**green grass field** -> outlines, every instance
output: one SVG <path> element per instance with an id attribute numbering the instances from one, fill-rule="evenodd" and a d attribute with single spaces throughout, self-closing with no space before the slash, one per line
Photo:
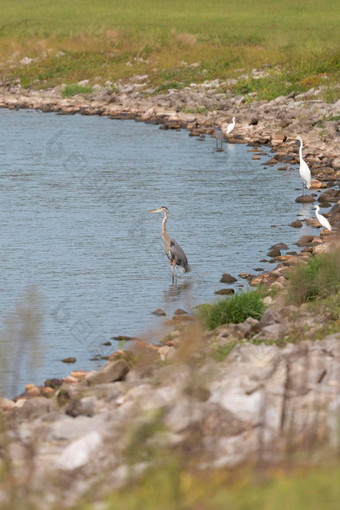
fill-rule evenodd
<path id="1" fill-rule="evenodd" d="M 97 2 L 78 0 L 69 1 L 35 0 L 13 0 L 13 2 L 2 2 L 0 29 L 0 71 L 4 79 L 20 78 L 23 86 L 48 87 L 62 83 L 73 84 L 83 79 L 101 83 L 147 73 L 149 84 L 165 89 L 173 83 L 179 88 L 193 82 L 201 82 L 207 79 L 235 77 L 253 68 L 280 65 L 279 77 L 274 70 L 266 82 L 256 84 L 263 96 L 274 97 L 290 88 L 282 87 L 283 76 L 288 76 L 293 89 L 304 90 L 324 82 L 327 73 L 327 83 L 334 84 L 339 76 L 339 60 L 338 28 L 340 24 L 340 4 L 331 0 L 287 0 L 283 2 L 276 0 L 188 0 L 184 2 L 177 0 L 101 0 Z M 24 55 L 36 59 L 29 65 L 19 64 Z M 241 87 L 251 90 L 255 85 L 246 81 Z"/>

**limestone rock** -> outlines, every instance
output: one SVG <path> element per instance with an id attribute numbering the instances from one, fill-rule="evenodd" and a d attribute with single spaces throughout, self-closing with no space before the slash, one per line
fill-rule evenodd
<path id="1" fill-rule="evenodd" d="M 120 359 L 120 360 L 113 362 L 108 363 L 104 368 L 96 372 L 89 373 L 85 379 L 89 385 L 96 384 L 103 384 L 113 382 L 122 379 L 128 373 L 130 369 L 128 363 L 124 360 Z"/>
<path id="2" fill-rule="evenodd" d="M 68 445 L 57 460 L 57 467 L 64 471 L 71 471 L 86 465 L 90 461 L 91 457 L 102 445 L 102 437 L 98 432 L 94 431 L 84 435 L 84 436 Z"/>

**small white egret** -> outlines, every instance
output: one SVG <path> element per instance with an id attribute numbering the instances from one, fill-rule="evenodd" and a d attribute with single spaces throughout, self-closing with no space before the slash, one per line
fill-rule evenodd
<path id="1" fill-rule="evenodd" d="M 303 182 L 303 194 L 305 194 L 305 188 L 306 186 L 309 190 L 310 189 L 311 183 L 311 173 L 309 168 L 306 162 L 303 160 L 302 153 L 303 144 L 301 136 L 297 136 L 296 138 L 300 143 L 299 153 L 300 163 L 299 173 Z"/>
<path id="2" fill-rule="evenodd" d="M 314 207 L 317 220 L 319 221 L 322 226 L 330 231 L 332 230 L 332 228 L 329 222 L 324 216 L 319 213 L 320 208 L 319 205 L 315 205 Z"/>
<path id="3" fill-rule="evenodd" d="M 235 123 L 236 119 L 234 116 L 232 119 L 232 123 L 231 123 L 227 126 L 226 133 L 228 135 L 233 131 L 235 127 Z"/>

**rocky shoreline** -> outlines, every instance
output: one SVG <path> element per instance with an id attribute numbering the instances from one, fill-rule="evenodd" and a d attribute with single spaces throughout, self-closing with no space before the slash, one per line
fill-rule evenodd
<path id="1" fill-rule="evenodd" d="M 322 314 L 314 314 L 305 306 L 287 305 L 279 298 L 266 297 L 267 308 L 261 320 L 248 319 L 242 324 L 222 326 L 212 333 L 201 332 L 197 324 L 184 314 L 174 317 L 174 330 L 160 346 L 152 346 L 137 340 L 130 351 L 116 351 L 102 370 L 89 372 L 75 371 L 65 378 L 46 381 L 44 386 L 28 385 L 24 394 L 14 400 L 0 399 L 0 406 L 6 426 L 6 454 L 13 466 L 12 483 L 20 489 L 24 480 L 30 479 L 30 497 L 34 498 L 39 488 L 44 487 L 43 495 L 39 492 L 39 505 L 46 509 L 57 501 L 69 506 L 92 487 L 97 487 L 96 500 L 111 490 L 126 483 L 131 473 L 141 474 L 153 461 L 136 460 L 133 466 L 127 464 L 126 451 L 140 427 L 150 426 L 155 434 L 136 446 L 142 450 L 156 446 L 171 451 L 185 451 L 203 469 L 231 467 L 250 461 L 276 463 L 284 458 L 295 448 L 309 448 L 309 463 L 317 457 L 321 443 L 324 451 L 339 448 L 340 399 L 340 332 L 322 335 L 325 318 Z M 234 115 L 238 123 L 229 142 L 273 146 L 273 156 L 267 164 L 289 165 L 298 162 L 297 145 L 293 138 L 299 133 L 304 139 L 304 156 L 314 176 L 314 189 L 323 190 L 316 199 L 322 204 L 333 205 L 327 216 L 334 228 L 332 232 L 322 231 L 320 236 L 305 236 L 296 243 L 302 248 L 301 253 L 282 255 L 279 247 L 273 247 L 272 257 L 277 264 L 272 271 L 249 277 L 250 285 L 264 285 L 285 289 L 288 271 L 297 263 L 334 246 L 339 248 L 340 214 L 340 155 L 338 122 L 323 120 L 340 113 L 340 101 L 332 105 L 315 99 L 312 93 L 278 98 L 270 102 L 247 103 L 245 96 L 227 97 L 213 85 L 171 91 L 165 95 L 148 97 L 138 92 L 138 81 L 118 91 L 99 87 L 90 97 L 61 98 L 60 88 L 49 91 L 26 91 L 12 85 L 0 87 L 0 108 L 31 108 L 65 114 L 103 115 L 119 119 L 131 118 L 139 121 L 158 123 L 165 129 L 188 129 L 193 137 L 213 134 L 215 124 L 225 128 Z M 230 347 L 231 352 L 223 362 L 214 360 L 210 352 Z M 217 109 L 204 113 L 185 113 L 180 109 L 211 108 Z M 275 344 L 291 337 L 294 331 L 297 343 L 288 342 L 282 349 Z M 0 485 L 0 504 L 8 497 Z M 104 472 L 106 477 L 105 487 L 97 486 Z M 65 485 L 60 493 L 60 479 Z"/>

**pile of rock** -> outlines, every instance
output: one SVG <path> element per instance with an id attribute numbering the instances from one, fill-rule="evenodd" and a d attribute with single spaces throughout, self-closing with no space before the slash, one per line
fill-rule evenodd
<path id="1" fill-rule="evenodd" d="M 331 335 L 319 341 L 302 341 L 296 345 L 289 343 L 282 349 L 272 345 L 245 342 L 245 338 L 277 340 L 288 335 L 294 310 L 285 310 L 282 314 L 269 307 L 260 322 L 250 318 L 244 324 L 224 326 L 205 339 L 204 349 L 242 338 L 225 361 L 216 362 L 207 356 L 204 364 L 194 362 L 195 357 L 185 360 L 174 359 L 174 363 L 163 367 L 146 357 L 134 367 L 123 359 L 112 360 L 101 370 L 87 374 L 76 384 L 64 381 L 51 398 L 27 395 L 12 406 L 2 400 L 6 428 L 1 437 L 13 469 L 14 482 L 18 487 L 29 476 L 31 492 L 44 486 L 44 508 L 61 497 L 59 481 L 63 479 L 63 498 L 69 503 L 96 484 L 101 477 L 105 475 L 105 491 L 125 483 L 130 469 L 126 453 L 139 428 L 148 424 L 155 430 L 151 437 L 135 446 L 141 451 L 155 448 L 184 451 L 200 464 L 202 469 L 236 465 L 246 461 L 260 459 L 273 462 L 283 458 L 287 452 L 308 442 L 316 443 L 320 441 L 333 447 L 340 446 L 339 426 L 340 412 L 340 334 Z M 137 460 L 144 456 L 136 453 L 135 472 L 141 472 L 150 464 Z M 302 329 L 315 323 L 307 313 L 301 324 Z M 33 451 L 35 456 L 31 463 L 26 461 Z M 73 472 L 72 476 L 64 477 L 65 472 Z M 0 499 L 5 499 L 0 486 Z"/>

